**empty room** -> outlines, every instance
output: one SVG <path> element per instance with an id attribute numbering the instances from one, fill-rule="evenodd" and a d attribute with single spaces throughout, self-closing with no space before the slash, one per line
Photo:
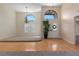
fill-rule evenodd
<path id="1" fill-rule="evenodd" d="M 77 3 L 0 3 L 0 51 L 79 51 L 79 4 Z"/>

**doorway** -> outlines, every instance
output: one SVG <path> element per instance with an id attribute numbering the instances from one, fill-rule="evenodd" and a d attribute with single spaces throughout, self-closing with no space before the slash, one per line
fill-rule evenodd
<path id="1" fill-rule="evenodd" d="M 54 10 L 50 9 L 48 10 L 47 10 L 43 13 L 44 17 L 43 18 L 44 20 L 42 21 L 48 21 L 49 23 L 49 29 L 48 34 L 48 38 L 59 38 L 60 33 L 59 35 L 60 26 L 58 21 L 59 21 L 58 17 L 59 17 L 57 12 Z"/>

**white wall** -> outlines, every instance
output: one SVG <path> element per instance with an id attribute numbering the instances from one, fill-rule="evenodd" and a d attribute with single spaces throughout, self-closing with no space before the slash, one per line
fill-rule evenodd
<path id="1" fill-rule="evenodd" d="M 21 34 L 24 33 L 24 27 L 25 15 L 26 15 L 25 12 L 16 12 L 16 32 L 17 34 Z"/>
<path id="2" fill-rule="evenodd" d="M 16 21 L 15 17 L 16 17 L 15 13 L 10 7 L 2 5 L 0 5 L 0 39 L 2 39 L 10 37 L 15 35 L 16 33 Z"/>
<path id="3" fill-rule="evenodd" d="M 73 44 L 75 44 L 76 39 L 75 38 L 75 24 L 74 17 L 78 15 L 79 15 L 79 11 L 78 13 L 79 9 L 79 4 L 63 4 L 61 12 L 62 15 L 61 16 L 62 20 L 61 18 L 62 22 L 62 35 L 63 39 Z"/>

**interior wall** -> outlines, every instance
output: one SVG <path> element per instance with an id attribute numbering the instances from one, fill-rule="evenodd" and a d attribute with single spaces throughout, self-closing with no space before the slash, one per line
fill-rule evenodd
<path id="1" fill-rule="evenodd" d="M 34 34 L 40 34 L 41 33 L 41 23 L 40 22 L 41 22 L 41 12 L 28 12 L 28 13 L 27 12 L 18 12 L 16 13 L 16 20 L 17 20 L 17 29 L 16 29 L 17 34 L 23 34 L 23 33 L 26 33 L 27 34 L 25 31 L 25 28 L 24 28 L 25 22 L 24 21 L 25 21 L 25 16 L 29 14 L 31 15 L 34 15 L 36 17 L 36 25 L 35 25 L 36 26 L 35 29 L 37 29 L 37 31 L 36 30 Z M 27 24 L 28 24 L 28 23 Z M 39 23 L 40 23 L 40 24 Z M 38 25 L 39 24 L 39 25 Z"/>
<path id="2" fill-rule="evenodd" d="M 79 36 L 79 21 L 78 21 L 76 22 L 75 23 L 75 31 L 76 33 L 75 32 L 76 36 Z"/>
<path id="3" fill-rule="evenodd" d="M 21 34 L 24 33 L 24 27 L 25 15 L 27 15 L 23 12 L 16 12 L 16 32 L 17 34 Z"/>
<path id="4" fill-rule="evenodd" d="M 57 30 L 55 31 L 49 31 L 48 36 L 48 38 L 61 38 L 61 6 L 43 6 L 42 9 L 42 20 L 44 20 L 44 16 L 45 12 L 49 10 L 53 10 L 57 12 L 57 14 L 58 18 L 54 20 L 50 21 L 52 25 L 55 24 L 57 25 Z"/>
<path id="5" fill-rule="evenodd" d="M 79 15 L 79 11 L 78 13 L 79 9 L 79 4 L 74 4 L 70 3 L 72 4 L 63 4 L 61 12 L 62 15 L 61 16 L 62 20 L 61 18 L 62 22 L 62 35 L 63 39 L 73 44 L 77 43 L 76 42 L 75 35 L 75 22 L 74 17 L 78 15 Z"/>
<path id="6" fill-rule="evenodd" d="M 4 39 L 10 37 L 15 36 L 16 32 L 16 18 L 15 11 L 9 7 L 2 5 L 0 5 L 0 39 Z"/>

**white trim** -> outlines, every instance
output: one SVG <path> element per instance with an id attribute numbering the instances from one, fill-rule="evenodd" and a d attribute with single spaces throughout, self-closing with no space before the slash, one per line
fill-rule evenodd
<path id="1" fill-rule="evenodd" d="M 71 44 L 75 44 L 75 42 L 69 40 L 63 39 L 64 40 Z"/>

